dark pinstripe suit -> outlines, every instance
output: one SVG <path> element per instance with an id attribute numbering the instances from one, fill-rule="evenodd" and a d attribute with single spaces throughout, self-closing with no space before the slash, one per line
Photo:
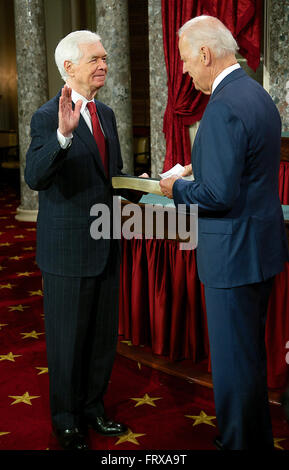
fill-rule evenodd
<path id="1" fill-rule="evenodd" d="M 103 239 L 93 240 L 90 235 L 90 225 L 93 219 L 90 215 L 92 204 L 103 203 L 112 206 L 111 176 L 121 173 L 122 161 L 114 114 L 108 106 L 96 101 L 99 117 L 107 139 L 109 159 L 109 180 L 105 175 L 96 143 L 82 116 L 73 134 L 72 146 L 62 150 L 57 139 L 59 94 L 45 104 L 33 115 L 31 123 L 31 143 L 26 158 L 25 180 L 32 189 L 39 191 L 39 211 L 37 225 L 37 262 L 43 273 L 47 352 L 50 378 L 50 399 L 53 424 L 59 428 L 78 425 L 82 419 L 91 416 L 101 416 L 104 412 L 103 397 L 111 372 L 117 342 L 118 306 L 119 248 L 116 242 Z"/>

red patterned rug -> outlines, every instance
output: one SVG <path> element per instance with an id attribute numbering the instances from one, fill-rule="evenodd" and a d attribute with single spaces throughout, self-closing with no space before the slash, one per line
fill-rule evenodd
<path id="1" fill-rule="evenodd" d="M 35 243 L 36 229 L 34 223 L 16 222 L 15 215 L 19 202 L 16 192 L 7 186 L 0 191 L 0 450 L 55 450 L 59 449 L 56 441 L 51 434 L 48 391 L 49 380 L 46 359 L 41 274 L 35 263 Z M 128 434 L 119 438 L 115 437 L 105 438 L 91 432 L 89 436 L 91 450 L 123 451 L 150 450 L 214 450 L 213 440 L 218 432 L 216 421 L 212 390 L 163 373 L 121 356 L 117 354 L 108 392 L 105 401 L 108 414 L 127 424 L 130 430 Z M 289 450 L 289 426 L 285 420 L 281 407 L 271 406 L 275 444 L 276 449 Z"/>

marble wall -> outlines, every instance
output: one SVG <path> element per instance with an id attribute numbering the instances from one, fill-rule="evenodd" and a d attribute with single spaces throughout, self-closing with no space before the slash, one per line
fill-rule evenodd
<path id="1" fill-rule="evenodd" d="M 161 0 L 148 0 L 149 28 L 149 51 L 150 73 L 150 114 L 151 118 L 150 122 L 151 154 L 151 176 L 155 177 L 162 172 L 166 148 L 165 138 L 163 132 L 163 119 L 167 103 L 167 86 L 166 69 L 163 48 L 162 19 L 161 10 Z"/>
<path id="2" fill-rule="evenodd" d="M 267 27 L 265 43 L 266 44 L 265 51 L 266 88 L 272 97 L 279 110 L 282 121 L 282 132 L 289 135 L 289 0 L 267 0 L 266 5 Z"/>
<path id="3" fill-rule="evenodd" d="M 132 122 L 131 97 L 130 55 L 129 50 L 128 9 L 127 0 L 96 0 L 96 31 L 101 36 L 103 45 L 108 53 L 108 73 L 105 86 L 98 93 L 98 98 L 103 102 L 111 107 L 115 112 L 125 172 L 133 174 L 133 145 Z"/>
<path id="4" fill-rule="evenodd" d="M 31 191 L 24 181 L 24 172 L 26 155 L 30 142 L 30 123 L 32 115 L 48 98 L 46 55 L 44 23 L 44 15 L 43 0 L 14 0 L 15 22 L 16 48 L 16 56 L 18 80 L 18 117 L 20 160 L 21 202 L 16 218 L 23 220 L 28 217 L 30 210 L 33 218 L 38 207 L 38 196 L 37 192 Z"/>

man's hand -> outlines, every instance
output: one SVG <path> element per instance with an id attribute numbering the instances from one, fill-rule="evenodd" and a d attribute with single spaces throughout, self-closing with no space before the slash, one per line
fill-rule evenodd
<path id="1" fill-rule="evenodd" d="M 82 100 L 79 100 L 76 102 L 74 110 L 72 109 L 71 90 L 67 85 L 64 85 L 59 102 L 59 111 L 58 115 L 59 121 L 59 128 L 58 126 L 59 131 L 63 136 L 68 137 L 71 135 L 74 130 L 78 125 L 80 116 L 80 111 L 82 104 Z"/>
<path id="2" fill-rule="evenodd" d="M 164 195 L 165 196 L 171 199 L 173 198 L 173 185 L 177 179 L 180 179 L 180 177 L 176 176 L 172 176 L 168 178 L 166 178 L 161 180 L 159 184 L 162 192 Z"/>

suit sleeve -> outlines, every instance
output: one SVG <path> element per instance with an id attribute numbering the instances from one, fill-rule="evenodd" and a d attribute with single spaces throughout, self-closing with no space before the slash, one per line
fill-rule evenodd
<path id="1" fill-rule="evenodd" d="M 26 157 L 26 165 L 24 175 L 25 180 L 30 188 L 37 191 L 47 189 L 53 181 L 65 158 L 67 153 L 67 149 L 62 149 L 57 138 L 57 130 L 58 124 L 57 119 L 48 113 L 47 112 L 38 110 L 33 116 L 31 122 L 31 142 Z"/>
<path id="2" fill-rule="evenodd" d="M 200 129 L 194 143 L 193 152 L 196 152 L 196 158 L 198 169 L 195 181 L 191 182 L 190 181 L 178 180 L 173 184 L 173 195 L 175 204 L 184 204 L 188 205 L 197 203 L 200 211 L 227 211 L 232 207 L 240 192 L 241 175 L 244 170 L 246 156 L 248 149 L 248 139 L 246 130 L 243 123 L 234 113 L 230 108 L 223 104 L 217 103 L 213 103 L 208 105 L 202 120 Z"/>

